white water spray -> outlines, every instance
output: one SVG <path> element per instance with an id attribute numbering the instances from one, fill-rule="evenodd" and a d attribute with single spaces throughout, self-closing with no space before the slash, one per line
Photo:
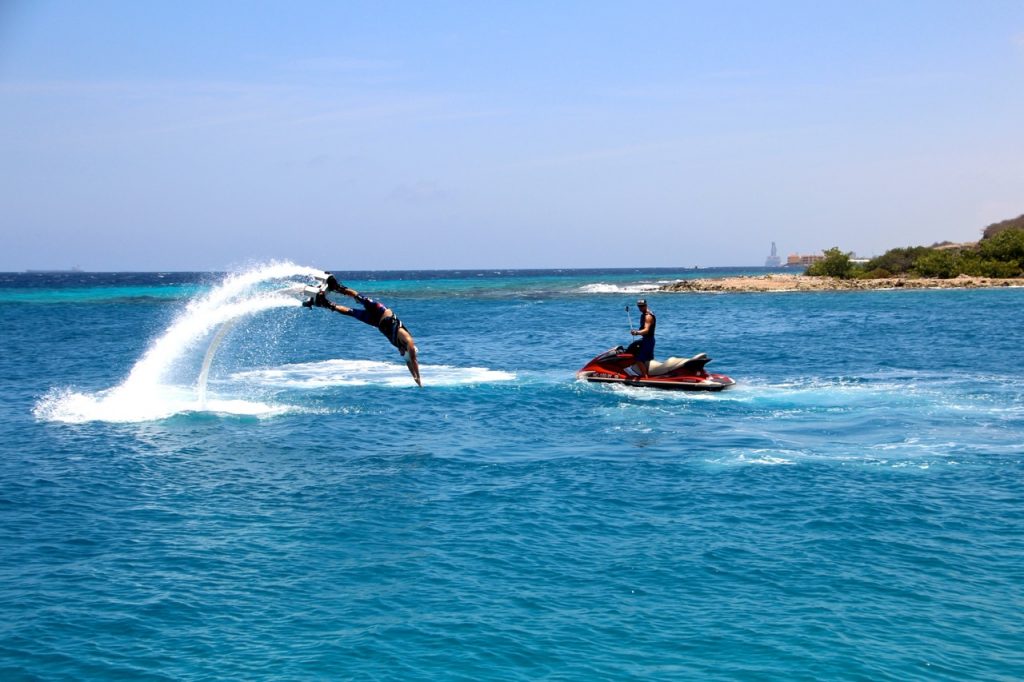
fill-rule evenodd
<path id="1" fill-rule="evenodd" d="M 238 318 L 223 323 L 212 339 L 208 347 L 204 357 L 201 370 L 198 378 L 196 391 L 198 401 L 200 408 L 205 410 L 207 406 L 207 386 L 209 373 L 215 354 L 228 332 L 230 332 L 238 321 Z"/>
<path id="2" fill-rule="evenodd" d="M 286 280 L 292 277 L 311 278 L 322 271 L 290 263 L 275 263 L 230 276 L 208 293 L 190 302 L 160 337 L 153 342 L 122 383 L 114 388 L 92 395 L 64 391 L 49 394 L 38 403 L 34 411 L 37 418 L 74 422 L 98 420 L 111 421 L 141 421 L 162 418 L 185 411 L 210 410 L 246 414 L 271 414 L 284 409 L 240 400 L 210 401 L 207 397 L 206 384 L 214 355 L 229 330 L 244 318 L 275 308 L 300 306 L 299 300 L 277 290 L 267 290 L 266 283 L 297 284 Z M 195 387 L 168 385 L 167 378 L 185 355 L 207 340 L 213 331 Z"/>

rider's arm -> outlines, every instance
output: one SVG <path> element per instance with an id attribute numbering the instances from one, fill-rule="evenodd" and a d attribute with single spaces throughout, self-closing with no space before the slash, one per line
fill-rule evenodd
<path id="1" fill-rule="evenodd" d="M 642 320 L 642 325 L 641 329 L 637 330 L 635 335 L 644 336 L 650 335 L 651 327 L 650 323 L 651 317 L 651 313 L 644 313 Z"/>

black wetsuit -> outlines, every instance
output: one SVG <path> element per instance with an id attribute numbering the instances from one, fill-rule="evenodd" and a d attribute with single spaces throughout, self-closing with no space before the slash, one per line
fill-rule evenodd
<path id="1" fill-rule="evenodd" d="M 363 306 L 363 310 L 351 309 L 344 313 L 376 328 L 388 338 L 389 342 L 404 354 L 409 350 L 399 337 L 399 330 L 405 326 L 396 315 L 384 316 L 387 309 L 383 304 L 370 298 L 359 295 L 355 295 L 355 300 Z"/>

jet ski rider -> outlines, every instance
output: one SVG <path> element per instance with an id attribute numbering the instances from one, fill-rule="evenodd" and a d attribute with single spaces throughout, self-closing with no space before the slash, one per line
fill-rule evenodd
<path id="1" fill-rule="evenodd" d="M 417 358 L 417 350 L 413 337 L 392 310 L 379 301 L 361 295 L 356 291 L 339 283 L 332 274 L 326 278 L 327 291 L 338 292 L 351 297 L 363 306 L 361 310 L 335 304 L 328 300 L 325 292 L 319 292 L 312 301 L 312 305 L 329 309 L 335 312 L 355 318 L 378 329 L 400 353 L 405 360 L 409 370 L 417 384 L 422 387 Z"/>
<path id="2" fill-rule="evenodd" d="M 649 373 L 650 362 L 654 359 L 656 316 L 649 310 L 645 299 L 639 299 L 636 304 L 640 312 L 640 329 L 631 329 L 631 335 L 641 337 L 638 349 L 636 353 L 636 362 L 626 369 L 627 376 L 641 377 L 646 378 Z"/>

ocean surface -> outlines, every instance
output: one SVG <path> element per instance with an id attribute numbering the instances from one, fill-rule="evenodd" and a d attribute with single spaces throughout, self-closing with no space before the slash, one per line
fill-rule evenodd
<path id="1" fill-rule="evenodd" d="M 395 308 L 417 339 L 425 388 L 417 389 L 393 348 L 372 328 L 327 310 L 304 310 L 286 288 L 309 281 L 312 267 L 278 262 L 238 273 L 0 273 L 0 680 L 438 679 L 563 680 L 673 679 L 1019 680 L 1024 674 L 1024 289 L 742 294 L 648 294 L 659 322 L 657 357 L 707 352 L 739 385 L 717 395 L 581 384 L 574 372 L 597 353 L 630 340 L 626 305 L 658 284 L 688 277 L 736 274 L 736 270 L 338 272 L 343 281 Z"/>

